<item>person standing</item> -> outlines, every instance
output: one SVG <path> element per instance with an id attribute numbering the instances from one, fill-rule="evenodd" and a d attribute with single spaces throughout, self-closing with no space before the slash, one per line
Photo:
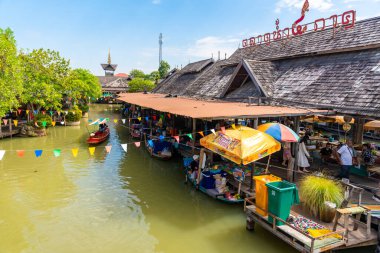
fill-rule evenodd
<path id="1" fill-rule="evenodd" d="M 350 168 L 353 164 L 353 161 L 356 156 L 355 157 L 355 152 L 353 148 L 352 141 L 348 139 L 347 138 L 346 144 L 341 146 L 337 151 L 337 155 L 336 156 L 337 160 L 341 166 L 340 177 L 340 178 L 344 178 L 349 179 Z"/>
<path id="2" fill-rule="evenodd" d="M 308 159 L 309 157 L 310 159 L 310 155 L 306 148 L 306 142 L 309 138 L 307 134 L 305 134 L 305 135 L 301 140 L 299 145 L 298 156 L 298 164 L 299 171 L 304 172 L 309 172 L 306 168 L 310 167 L 310 165 Z"/>

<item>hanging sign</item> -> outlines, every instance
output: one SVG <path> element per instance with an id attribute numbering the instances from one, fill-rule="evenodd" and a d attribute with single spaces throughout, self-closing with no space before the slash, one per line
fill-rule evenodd
<path id="1" fill-rule="evenodd" d="M 347 132 L 351 130 L 351 125 L 348 123 L 344 123 L 343 125 L 343 129 L 346 133 Z"/>
<path id="2" fill-rule="evenodd" d="M 276 20 L 276 31 L 271 32 L 249 38 L 242 41 L 243 48 L 253 46 L 259 45 L 263 44 L 270 45 L 271 42 L 283 40 L 302 35 L 306 33 L 322 31 L 328 28 L 332 28 L 335 29 L 343 26 L 345 30 L 351 28 L 355 27 L 356 17 L 356 11 L 352 10 L 347 11 L 342 14 L 338 15 L 333 15 L 327 18 L 323 18 L 317 19 L 313 22 L 302 25 L 298 24 L 304 20 L 306 12 L 310 11 L 309 10 L 309 4 L 308 0 L 306 0 L 301 11 L 301 17 L 294 22 L 291 28 L 288 27 L 281 30 L 279 27 L 279 19 Z"/>

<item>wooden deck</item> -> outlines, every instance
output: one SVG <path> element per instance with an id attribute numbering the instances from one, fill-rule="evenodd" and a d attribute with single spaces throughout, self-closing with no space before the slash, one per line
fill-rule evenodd
<path id="1" fill-rule="evenodd" d="M 13 129 L 12 131 L 6 130 L 2 130 L 4 131 L 0 132 L 0 138 L 5 138 L 14 136 L 20 133 L 20 129 L 19 128 L 17 129 Z"/>

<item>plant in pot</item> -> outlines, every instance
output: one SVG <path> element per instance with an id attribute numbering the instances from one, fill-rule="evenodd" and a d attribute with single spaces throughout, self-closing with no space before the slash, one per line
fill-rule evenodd
<path id="1" fill-rule="evenodd" d="M 71 110 L 70 109 L 65 117 L 65 119 L 67 123 L 67 125 L 79 125 L 81 117 L 82 117 L 82 112 L 78 107 L 74 106 Z"/>
<path id="2" fill-rule="evenodd" d="M 313 215 L 321 220 L 325 222 L 332 222 L 335 214 L 334 206 L 339 207 L 344 199 L 344 190 L 340 183 L 322 176 L 309 175 L 303 178 L 300 185 L 300 196 L 304 207 Z"/>
<path id="3" fill-rule="evenodd" d="M 88 117 L 89 106 L 88 104 L 84 104 L 80 103 L 78 106 L 78 107 L 82 112 L 82 117 Z"/>

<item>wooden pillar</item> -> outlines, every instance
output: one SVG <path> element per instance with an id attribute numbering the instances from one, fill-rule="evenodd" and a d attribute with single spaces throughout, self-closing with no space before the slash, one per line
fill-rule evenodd
<path id="1" fill-rule="evenodd" d="M 193 118 L 192 121 L 192 137 L 193 135 L 192 142 L 192 152 L 194 155 L 195 151 L 195 147 L 196 131 L 196 118 Z"/>
<path id="2" fill-rule="evenodd" d="M 254 129 L 257 129 L 258 127 L 258 118 L 255 118 L 254 121 Z"/>
<path id="3" fill-rule="evenodd" d="M 363 142 L 363 138 L 364 130 L 365 118 L 355 117 L 355 123 L 354 123 L 352 131 L 353 135 L 352 140 L 354 145 L 355 144 L 362 144 Z"/>
<path id="4" fill-rule="evenodd" d="M 298 143 L 293 143 L 292 148 L 292 154 L 294 154 L 294 166 L 289 166 L 288 168 L 287 175 L 287 179 L 289 182 L 293 182 L 295 178 L 295 170 L 299 169 L 298 168 L 298 155 L 299 143 L 297 142 Z M 300 117 L 298 116 L 299 117 L 294 117 L 294 128 L 293 130 L 298 134 L 299 134 L 300 122 Z"/>

